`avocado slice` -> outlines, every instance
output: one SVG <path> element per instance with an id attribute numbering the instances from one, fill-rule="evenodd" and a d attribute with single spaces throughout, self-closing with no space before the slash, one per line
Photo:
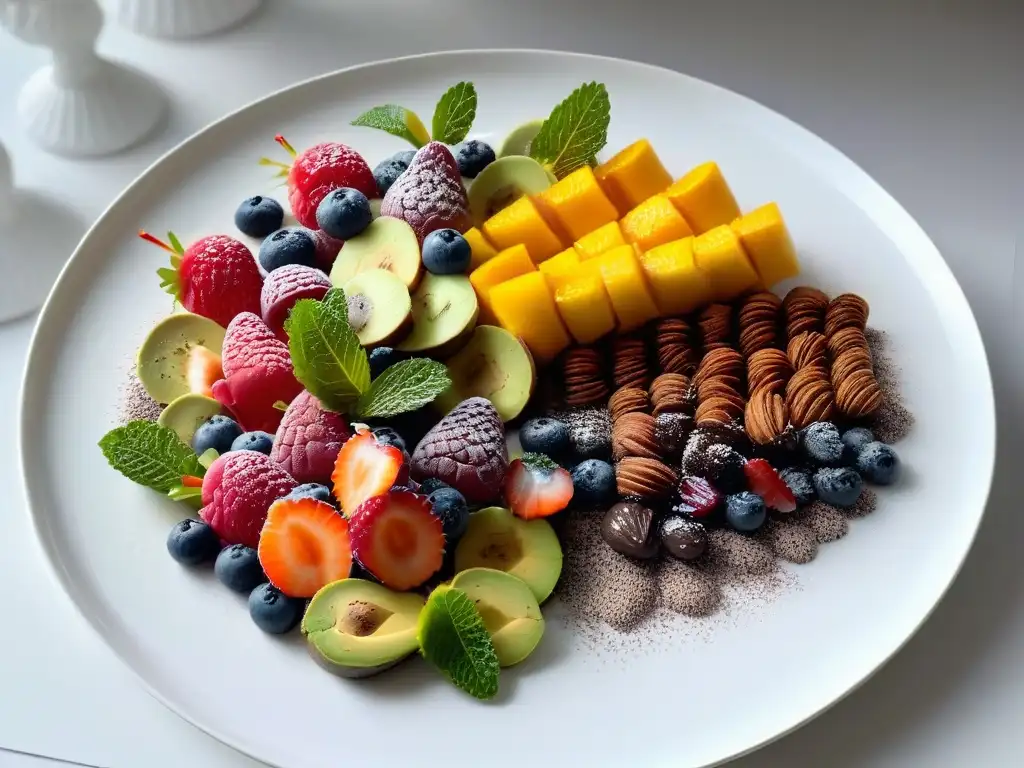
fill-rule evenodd
<path id="1" fill-rule="evenodd" d="M 488 507 L 470 515 L 467 530 L 455 550 L 455 568 L 457 573 L 473 568 L 490 568 L 506 572 L 522 580 L 531 588 L 539 604 L 549 597 L 557 582 L 562 568 L 562 550 L 555 532 L 547 521 L 540 519 L 527 521 L 516 517 L 507 509 L 499 507 Z"/>
<path id="2" fill-rule="evenodd" d="M 219 378 L 220 358 L 225 329 L 210 319 L 186 312 L 170 314 L 154 326 L 138 350 L 136 362 L 137 375 L 149 395 L 158 403 L 167 404 L 190 392 L 207 393 L 213 377 Z"/>
<path id="3" fill-rule="evenodd" d="M 469 397 L 480 396 L 491 401 L 503 421 L 507 422 L 517 417 L 525 407 L 531 397 L 536 379 L 536 371 L 532 356 L 524 344 L 505 329 L 488 325 L 480 325 L 475 328 L 466 346 L 448 360 L 446 364 L 453 384 L 435 400 L 435 405 L 445 413 Z"/>
<path id="4" fill-rule="evenodd" d="M 373 269 L 384 269 L 395 275 L 411 292 L 418 285 L 423 271 L 419 241 L 411 226 L 401 219 L 384 216 L 373 220 L 364 231 L 344 243 L 335 261 L 330 274 L 331 281 L 334 286 L 343 288 L 356 275 Z"/>
<path id="5" fill-rule="evenodd" d="M 502 143 L 498 155 L 498 159 L 510 156 L 529 156 L 531 145 L 533 140 L 539 132 L 544 123 L 544 119 L 535 119 L 523 123 L 515 127 L 506 137 Z"/>
<path id="6" fill-rule="evenodd" d="M 470 211 L 475 226 L 479 226 L 490 217 L 525 195 L 537 194 L 549 188 L 557 179 L 534 159 L 524 156 L 513 155 L 499 159 L 489 165 L 476 177 L 471 186 L 468 195 Z"/>
<path id="7" fill-rule="evenodd" d="M 473 330 L 479 313 L 479 306 L 475 290 L 467 277 L 463 275 L 437 275 L 427 272 L 411 299 L 413 322 L 412 332 L 396 348 L 403 352 L 429 353 L 435 356 L 442 357 L 457 350 Z"/>
<path id="8" fill-rule="evenodd" d="M 500 666 L 505 667 L 511 666 L 525 659 L 538 645 L 544 633 L 545 623 L 538 601 L 529 586 L 519 578 L 506 572 L 488 568 L 471 568 L 456 575 L 450 586 L 462 590 L 476 604 L 491 638 Z"/>
<path id="9" fill-rule="evenodd" d="M 301 630 L 307 640 L 309 653 L 323 667 L 340 676 L 354 678 L 368 677 L 394 666 L 417 649 L 417 619 L 426 601 L 419 594 L 394 592 L 379 584 L 358 578 L 347 578 L 327 584 L 313 596 L 302 619 Z"/>
<path id="10" fill-rule="evenodd" d="M 370 348 L 378 346 L 393 346 L 404 339 L 413 327 L 412 307 L 410 294 L 405 284 L 389 270 L 373 269 L 355 275 L 344 287 L 348 305 L 349 321 L 362 346 Z"/>
<path id="11" fill-rule="evenodd" d="M 173 400 L 163 411 L 158 418 L 157 423 L 172 429 L 185 444 L 190 445 L 197 428 L 212 417 L 222 412 L 222 405 L 217 401 L 204 395 L 193 393 L 188 393 Z"/>

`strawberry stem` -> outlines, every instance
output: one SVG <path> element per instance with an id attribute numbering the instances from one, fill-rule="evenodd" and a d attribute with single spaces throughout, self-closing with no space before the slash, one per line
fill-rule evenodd
<path id="1" fill-rule="evenodd" d="M 281 134 L 277 134 L 274 138 L 277 143 L 281 145 L 290 156 L 294 158 L 297 156 L 297 152 L 287 140 Z"/>
<path id="2" fill-rule="evenodd" d="M 203 478 L 191 475 L 186 475 L 182 477 L 181 482 L 182 486 L 189 488 L 201 488 L 203 483 Z"/>
<path id="3" fill-rule="evenodd" d="M 138 235 L 140 238 L 163 249 L 171 253 L 175 253 L 174 249 L 169 245 L 153 235 L 143 230 L 139 230 Z"/>

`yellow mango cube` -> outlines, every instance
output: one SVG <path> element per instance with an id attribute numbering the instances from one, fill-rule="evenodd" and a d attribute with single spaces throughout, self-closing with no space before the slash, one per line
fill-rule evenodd
<path id="1" fill-rule="evenodd" d="M 617 209 L 608 199 L 599 185 L 591 167 L 584 166 L 565 177 L 552 186 L 535 197 L 535 202 L 543 212 L 549 212 L 548 219 L 554 218 L 570 240 L 575 241 L 596 229 L 618 218 Z"/>
<path id="2" fill-rule="evenodd" d="M 474 227 L 463 234 L 471 248 L 471 256 L 470 269 L 474 270 L 497 255 L 497 251 L 478 228 Z"/>
<path id="3" fill-rule="evenodd" d="M 614 330 L 616 322 L 614 312 L 601 275 L 595 271 L 579 274 L 561 283 L 555 290 L 554 296 L 556 307 L 565 325 L 575 340 L 581 344 L 590 344 Z"/>
<path id="4" fill-rule="evenodd" d="M 694 257 L 694 237 L 688 237 L 655 247 L 641 255 L 640 261 L 656 304 L 662 316 L 687 314 L 713 301 L 713 293 L 707 276 L 697 266 Z"/>
<path id="5" fill-rule="evenodd" d="M 639 327 L 658 316 L 658 309 L 650 293 L 637 257 L 637 253 L 634 245 L 626 245 L 614 249 L 590 262 L 600 274 L 609 297 L 621 331 L 625 332 Z"/>
<path id="6" fill-rule="evenodd" d="M 749 256 L 761 279 L 763 286 L 768 288 L 785 279 L 798 275 L 800 270 L 796 249 L 777 204 L 772 202 L 754 210 L 733 222 L 731 227 Z"/>
<path id="7" fill-rule="evenodd" d="M 672 182 L 671 176 L 665 168 L 647 139 L 641 139 L 625 148 L 595 170 L 595 176 L 606 195 L 616 207 L 620 215 L 624 215 L 648 198 L 667 189 Z"/>
<path id="8" fill-rule="evenodd" d="M 760 278 L 734 231 L 729 226 L 723 225 L 712 229 L 705 233 L 696 237 L 693 244 L 694 258 L 697 266 L 707 277 L 711 285 L 714 301 L 728 301 L 738 297 L 747 291 L 759 287 L 761 283 Z"/>
<path id="9" fill-rule="evenodd" d="M 540 263 L 559 252 L 565 247 L 549 226 L 531 199 L 527 196 L 523 196 L 507 207 L 495 214 L 483 224 L 483 232 L 490 242 L 498 249 L 506 249 L 518 244 L 524 244 L 535 263 Z"/>
<path id="10" fill-rule="evenodd" d="M 519 276 L 495 286 L 490 293 L 493 311 L 501 327 L 523 340 L 538 363 L 543 364 L 551 361 L 570 344 L 571 340 L 560 318 L 544 275 L 536 271 Z"/>
<path id="11" fill-rule="evenodd" d="M 620 223 L 623 234 L 628 243 L 634 243 L 643 251 L 692 235 L 691 227 L 667 197 L 663 195 L 656 195 L 646 200 L 623 217 Z"/>
<path id="12" fill-rule="evenodd" d="M 583 236 L 576 241 L 574 247 L 581 260 L 586 260 L 602 254 L 614 248 L 627 244 L 620 225 L 617 220 L 608 223 Z"/>
<path id="13" fill-rule="evenodd" d="M 581 259 L 573 248 L 569 248 L 540 264 L 539 271 L 544 274 L 552 290 L 567 280 L 579 275 L 581 270 Z"/>
<path id="14" fill-rule="evenodd" d="M 477 295 L 479 310 L 478 324 L 495 324 L 496 320 L 491 308 L 489 295 L 492 288 L 497 285 L 513 278 L 537 270 L 525 246 L 520 244 L 504 250 L 471 272 L 469 279 Z"/>
<path id="15" fill-rule="evenodd" d="M 734 196 L 719 167 L 716 162 L 706 162 L 691 170 L 668 188 L 665 193 L 673 204 L 686 219 L 695 233 L 699 235 L 717 226 L 729 224 L 740 215 L 740 210 Z"/>

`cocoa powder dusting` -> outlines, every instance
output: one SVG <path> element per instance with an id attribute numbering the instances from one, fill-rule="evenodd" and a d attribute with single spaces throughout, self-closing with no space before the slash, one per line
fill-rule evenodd
<path id="1" fill-rule="evenodd" d="M 875 377 L 882 392 L 882 405 L 874 416 L 870 426 L 877 440 L 893 445 L 907 436 L 914 425 L 914 415 L 904 404 L 900 386 L 900 370 L 891 353 L 890 340 L 885 332 L 869 327 L 865 332 L 872 360 Z"/>
<path id="2" fill-rule="evenodd" d="M 139 420 L 156 421 L 162 412 L 163 407 L 149 396 L 138 377 L 133 364 L 120 391 L 121 397 L 117 420 L 118 425 L 122 426 L 132 421 Z"/>
<path id="3" fill-rule="evenodd" d="M 691 565 L 672 557 L 665 557 L 657 567 L 655 573 L 659 594 L 659 604 L 669 611 L 691 617 L 706 617 L 717 611 L 723 599 L 721 587 L 712 577 Z"/>
<path id="4" fill-rule="evenodd" d="M 765 542 L 779 558 L 797 564 L 807 564 L 816 557 L 818 549 L 818 539 L 816 533 L 811 527 L 798 523 L 784 524 L 768 521 L 762 534 Z"/>

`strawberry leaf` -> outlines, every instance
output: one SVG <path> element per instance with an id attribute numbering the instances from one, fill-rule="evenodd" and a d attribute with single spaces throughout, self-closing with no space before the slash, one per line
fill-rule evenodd
<path id="1" fill-rule="evenodd" d="M 405 412 L 415 410 L 431 402 L 451 385 L 446 365 L 423 357 L 402 361 L 390 367 L 374 380 L 369 390 L 360 398 L 354 414 L 365 419 L 390 417 Z"/>
<path id="2" fill-rule="evenodd" d="M 342 289 L 335 288 L 328 291 L 323 300 L 303 299 L 297 302 L 284 326 L 289 338 L 289 348 L 296 377 L 308 391 L 317 397 L 325 407 L 340 413 L 348 411 L 370 387 L 370 375 L 368 358 L 349 322 L 346 296 Z"/>
<path id="3" fill-rule="evenodd" d="M 545 472 L 550 472 L 559 468 L 558 464 L 545 454 L 527 452 L 523 454 L 519 459 L 523 465 L 530 469 Z"/>
<path id="4" fill-rule="evenodd" d="M 441 98 L 435 108 L 432 123 L 432 131 L 433 139 L 447 144 L 455 144 L 464 140 L 468 134 L 475 119 L 478 99 L 474 85 L 470 82 L 464 81 L 449 88 Z"/>
<path id="5" fill-rule="evenodd" d="M 352 126 L 363 126 L 381 130 L 408 141 L 418 149 L 430 141 L 430 137 L 420 118 L 412 111 L 397 105 L 387 104 L 375 107 L 365 112 L 352 121 Z"/>
<path id="6" fill-rule="evenodd" d="M 182 477 L 188 475 L 201 477 L 205 471 L 198 458 L 190 447 L 180 440 L 173 430 L 150 421 L 136 420 L 110 431 L 99 441 L 99 446 L 110 465 L 130 480 L 163 493 L 167 493 L 181 484 Z"/>
<path id="7" fill-rule="evenodd" d="M 607 142 L 607 131 L 610 121 L 610 102 L 605 85 L 592 82 L 580 86 L 553 110 L 530 145 L 530 156 L 547 167 L 560 179 L 577 169 L 589 164 Z"/>

